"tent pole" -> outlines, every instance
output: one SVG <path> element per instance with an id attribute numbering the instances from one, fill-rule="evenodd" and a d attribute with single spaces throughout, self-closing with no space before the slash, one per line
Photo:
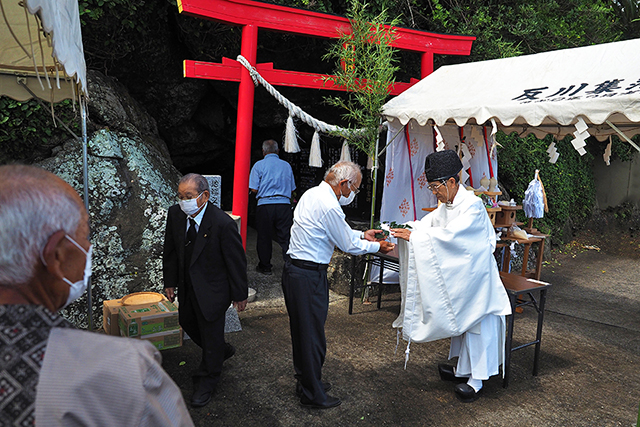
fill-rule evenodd
<path id="1" fill-rule="evenodd" d="M 87 143 L 86 113 L 86 100 L 82 99 L 80 103 L 81 109 L 82 131 L 83 164 L 83 176 L 84 198 L 85 208 L 88 215 L 89 213 L 88 178 L 88 166 Z M 88 330 L 93 331 L 92 308 L 92 297 L 91 278 L 89 276 L 87 290 L 87 301 L 88 323 Z"/>
<path id="2" fill-rule="evenodd" d="M 636 144 L 629 138 L 619 129 L 612 123 L 608 120 L 606 120 L 606 123 L 615 131 L 625 140 L 637 150 L 640 152 L 640 147 Z"/>

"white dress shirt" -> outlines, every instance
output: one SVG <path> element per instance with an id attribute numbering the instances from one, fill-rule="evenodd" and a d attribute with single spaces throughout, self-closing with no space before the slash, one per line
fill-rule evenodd
<path id="1" fill-rule="evenodd" d="M 378 252 L 381 244 L 360 239 L 362 232 L 351 229 L 345 220 L 345 215 L 331 186 L 324 181 L 319 185 L 306 191 L 301 198 L 294 212 L 289 249 L 287 253 L 291 258 L 295 259 L 315 262 L 321 264 L 329 264 L 335 247 L 336 246 L 343 251 L 355 255 Z"/>
<path id="2" fill-rule="evenodd" d="M 196 234 L 199 230 L 199 228 L 205 212 L 207 208 L 208 202 L 206 202 L 204 207 L 195 217 L 187 216 L 186 222 L 185 237 L 186 235 L 186 231 L 187 233 L 190 226 L 189 218 L 190 219 L 191 218 L 195 221 L 196 225 Z"/>

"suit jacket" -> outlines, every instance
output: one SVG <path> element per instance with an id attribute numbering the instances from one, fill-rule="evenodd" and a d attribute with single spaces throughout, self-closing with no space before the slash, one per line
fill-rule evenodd
<path id="1" fill-rule="evenodd" d="M 245 251 L 236 224 L 225 212 L 209 202 L 198 231 L 188 272 L 200 309 L 207 320 L 212 321 L 224 315 L 232 301 L 244 301 L 248 295 L 247 267 Z M 164 288 L 174 287 L 179 289 L 184 286 L 184 259 L 187 217 L 177 204 L 169 208 L 166 228 L 163 258 Z M 179 302 L 183 302 L 180 298 L 181 293 L 178 291 Z"/>

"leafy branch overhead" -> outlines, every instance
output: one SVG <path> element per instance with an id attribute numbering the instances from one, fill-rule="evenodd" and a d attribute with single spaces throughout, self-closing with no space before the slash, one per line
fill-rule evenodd
<path id="1" fill-rule="evenodd" d="M 351 33 L 344 33 L 329 50 L 323 59 L 336 61 L 335 77 L 325 79 L 337 86 L 346 88 L 348 92 L 346 97 L 328 97 L 324 99 L 328 104 L 345 110 L 343 117 L 348 123 L 349 129 L 365 129 L 361 132 L 344 135 L 349 143 L 373 158 L 380 120 L 382 107 L 388 98 L 390 87 L 395 81 L 394 73 L 398 70 L 397 61 L 394 57 L 394 50 L 391 46 L 396 35 L 393 26 L 397 24 L 397 20 L 388 21 L 386 8 L 376 15 L 372 15 L 367 11 L 368 5 L 357 0 L 353 0 L 348 16 L 352 29 Z M 385 23 L 390 25 L 385 28 Z"/>

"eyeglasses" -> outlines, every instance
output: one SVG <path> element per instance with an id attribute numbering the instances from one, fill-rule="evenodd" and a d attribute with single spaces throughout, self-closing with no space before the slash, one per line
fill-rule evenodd
<path id="1" fill-rule="evenodd" d="M 350 188 L 354 193 L 355 195 L 359 194 L 360 190 L 359 188 L 355 188 L 354 190 L 353 186 L 354 187 L 352 183 L 350 181 L 349 184 Z"/>
<path id="2" fill-rule="evenodd" d="M 445 185 L 445 182 L 441 182 L 440 184 L 436 185 L 428 185 L 428 189 L 433 192 L 436 192 L 441 186 Z"/>

